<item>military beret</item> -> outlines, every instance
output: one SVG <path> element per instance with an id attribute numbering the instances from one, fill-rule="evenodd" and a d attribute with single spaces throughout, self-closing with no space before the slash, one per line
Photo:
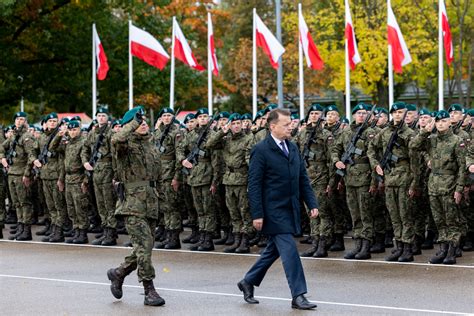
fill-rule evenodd
<path id="1" fill-rule="evenodd" d="M 380 107 L 377 107 L 374 111 L 374 112 L 376 115 L 379 114 L 383 113 L 387 115 L 388 115 L 388 110 L 384 108 Z"/>
<path id="2" fill-rule="evenodd" d="M 199 115 L 204 115 L 204 114 L 208 115 L 209 113 L 207 108 L 202 108 L 198 109 L 195 115 L 196 119 Z"/>
<path id="3" fill-rule="evenodd" d="M 412 104 L 406 104 L 406 107 L 407 111 L 417 111 L 417 109 L 416 105 Z"/>
<path id="4" fill-rule="evenodd" d="M 340 121 L 341 123 L 348 124 L 350 123 L 348 119 L 344 117 L 345 118 L 341 118 Z"/>
<path id="5" fill-rule="evenodd" d="M 13 116 L 13 120 L 14 120 L 19 117 L 22 117 L 27 118 L 27 113 L 25 112 L 20 111 L 20 112 L 15 113 L 14 118 Z"/>
<path id="6" fill-rule="evenodd" d="M 71 120 L 67 117 L 64 117 L 61 121 L 61 124 L 67 123 Z"/>
<path id="7" fill-rule="evenodd" d="M 195 119 L 195 115 L 192 113 L 190 113 L 186 115 L 184 119 L 184 124 L 186 124 L 190 121 L 189 120 Z"/>
<path id="8" fill-rule="evenodd" d="M 432 113 L 431 111 L 431 117 L 436 117 L 438 112 L 437 111 L 433 111 Z"/>
<path id="9" fill-rule="evenodd" d="M 367 105 L 363 103 L 360 103 L 354 107 L 351 113 L 353 115 L 358 111 L 363 110 L 367 110 Z"/>
<path id="10" fill-rule="evenodd" d="M 35 127 L 35 131 L 40 132 L 42 132 L 42 128 L 35 126 L 34 129 Z"/>
<path id="11" fill-rule="evenodd" d="M 424 115 L 430 115 L 431 117 L 431 112 L 425 108 L 424 108 L 420 110 L 418 114 L 421 116 Z"/>
<path id="12" fill-rule="evenodd" d="M 463 107 L 459 104 L 453 104 L 449 107 L 448 112 L 457 111 L 463 111 Z"/>
<path id="13" fill-rule="evenodd" d="M 265 115 L 271 111 L 277 108 L 278 106 L 277 104 L 271 103 L 263 110 L 263 115 L 261 116 Z"/>
<path id="14" fill-rule="evenodd" d="M 136 114 L 136 113 L 140 112 L 143 116 L 145 114 L 145 110 L 144 110 L 143 106 L 137 106 L 133 108 L 125 113 L 122 119 L 121 124 L 122 126 L 132 121 Z"/>
<path id="15" fill-rule="evenodd" d="M 96 115 L 101 113 L 103 114 L 107 114 L 108 116 L 109 112 L 108 109 L 105 107 L 99 107 L 96 112 Z"/>
<path id="16" fill-rule="evenodd" d="M 77 128 L 81 126 L 81 123 L 79 121 L 75 120 L 71 120 L 70 122 L 69 120 L 67 127 L 68 125 L 68 129 L 70 129 Z"/>
<path id="17" fill-rule="evenodd" d="M 324 110 L 323 106 L 319 105 L 321 104 L 313 103 L 310 107 L 308 111 L 308 116 L 310 112 L 317 111 L 322 111 L 320 112 L 324 111 Z"/>
<path id="18" fill-rule="evenodd" d="M 259 110 L 261 111 L 257 111 L 255 118 L 255 120 L 256 120 L 264 116 L 264 110 Z"/>
<path id="19" fill-rule="evenodd" d="M 403 102 L 395 102 L 392 106 L 390 110 L 390 114 L 391 113 L 398 110 L 405 109 L 406 109 L 406 104 Z"/>
<path id="20" fill-rule="evenodd" d="M 299 114 L 298 113 L 294 113 L 290 115 L 292 121 L 293 120 L 298 120 L 299 118 Z"/>
<path id="21" fill-rule="evenodd" d="M 224 112 L 219 112 L 217 118 L 218 119 L 227 118 L 227 120 L 230 116 L 230 113 L 226 111 L 222 111 Z"/>
<path id="22" fill-rule="evenodd" d="M 229 120 L 229 122 L 242 120 L 242 116 L 238 113 L 232 113 L 234 114 L 230 115 Z"/>
<path id="23" fill-rule="evenodd" d="M 335 111 L 339 113 L 340 113 L 339 110 L 336 105 L 330 105 L 326 107 L 325 110 L 326 113 L 331 111 Z"/>
<path id="24" fill-rule="evenodd" d="M 241 118 L 243 120 L 252 120 L 252 115 L 250 113 L 246 113 L 242 115 Z"/>
<path id="25" fill-rule="evenodd" d="M 170 114 L 174 115 L 175 114 L 174 110 L 169 107 L 167 107 L 162 109 L 161 109 L 159 113 L 158 112 L 158 117 L 159 119 L 162 115 L 167 113 Z"/>
<path id="26" fill-rule="evenodd" d="M 435 120 L 437 121 L 448 118 L 450 118 L 450 117 L 449 113 L 445 110 L 440 110 L 439 112 L 438 110 Z"/>
<path id="27" fill-rule="evenodd" d="M 121 121 L 117 119 L 115 120 L 113 120 L 111 126 L 113 128 L 117 125 L 121 125 Z"/>
<path id="28" fill-rule="evenodd" d="M 43 122 L 46 122 L 51 119 L 58 119 L 58 116 L 56 112 L 53 112 L 45 116 L 43 120 L 45 121 Z"/>
<path id="29" fill-rule="evenodd" d="M 81 117 L 77 115 L 71 118 L 71 120 L 73 120 L 82 121 Z"/>
<path id="30" fill-rule="evenodd" d="M 474 109 L 469 109 L 471 110 L 468 110 L 466 114 L 472 117 L 474 117 Z"/>

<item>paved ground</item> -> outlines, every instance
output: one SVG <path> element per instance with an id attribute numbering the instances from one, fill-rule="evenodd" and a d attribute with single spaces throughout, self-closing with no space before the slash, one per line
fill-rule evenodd
<path id="1" fill-rule="evenodd" d="M 429 315 L 433 314 L 460 315 L 474 313 L 474 253 L 465 253 L 455 266 L 434 266 L 425 263 L 433 251 L 427 251 L 422 255 L 416 257 L 416 262 L 407 264 L 382 262 L 383 255 L 378 255 L 367 261 L 349 261 L 340 259 L 343 253 L 332 253 L 328 259 L 303 259 L 309 290 L 308 298 L 318 304 L 317 311 L 309 312 L 291 310 L 287 284 L 280 262 L 276 262 L 268 274 L 261 287 L 256 289 L 256 296 L 261 300 L 259 305 L 249 305 L 244 302 L 235 284 L 256 260 L 258 248 L 253 248 L 254 254 L 244 255 L 230 255 L 219 252 L 207 253 L 196 253 L 185 250 L 171 251 L 154 251 L 153 258 L 157 273 L 155 284 L 166 301 L 166 306 L 157 308 L 143 306 L 143 291 L 134 273 L 126 279 L 123 298 L 117 301 L 110 293 L 106 270 L 119 264 L 131 249 L 122 247 L 95 247 L 90 245 L 78 246 L 62 244 L 49 244 L 37 242 L 12 242 L 0 240 L 0 311 L 9 315 L 145 315 L 155 313 L 166 315 L 267 315 L 309 314 L 320 315 Z M 349 248 L 352 242 L 346 239 Z"/>

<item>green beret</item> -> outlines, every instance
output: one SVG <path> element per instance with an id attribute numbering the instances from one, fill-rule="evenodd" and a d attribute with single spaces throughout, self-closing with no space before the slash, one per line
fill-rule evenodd
<path id="1" fill-rule="evenodd" d="M 33 128 L 34 130 L 35 126 L 33 124 L 29 124 L 29 128 Z"/>
<path id="2" fill-rule="evenodd" d="M 238 113 L 232 113 L 234 114 L 230 115 L 229 120 L 229 122 L 242 120 L 242 116 Z"/>
<path id="3" fill-rule="evenodd" d="M 308 116 L 309 114 L 309 113 L 315 111 L 319 111 L 323 112 L 324 110 L 323 106 L 319 105 L 321 104 L 313 103 L 310 107 L 308 111 Z"/>
<path id="4" fill-rule="evenodd" d="M 374 112 L 376 115 L 379 114 L 383 113 L 387 115 L 388 115 L 388 110 L 384 108 L 380 107 L 377 107 L 374 111 Z"/>
<path id="5" fill-rule="evenodd" d="M 190 113 L 186 115 L 184 119 L 184 124 L 186 124 L 190 121 L 189 120 L 195 119 L 195 115 L 192 113 Z"/>
<path id="6" fill-rule="evenodd" d="M 209 115 L 208 109 L 206 108 L 202 108 L 198 109 L 195 115 L 196 119 L 199 115 L 205 115 L 203 114 Z"/>
<path id="7" fill-rule="evenodd" d="M 168 113 L 173 115 L 175 114 L 173 110 L 174 109 L 169 108 L 171 107 L 167 107 L 165 108 L 164 108 L 161 110 L 160 111 L 158 114 L 158 118 L 159 118 L 164 114 Z"/>
<path id="8" fill-rule="evenodd" d="M 259 110 L 261 111 L 257 111 L 255 118 L 255 120 L 256 120 L 264 116 L 264 110 Z"/>
<path id="9" fill-rule="evenodd" d="M 225 118 L 229 119 L 230 115 L 227 111 L 222 111 L 224 112 L 219 112 L 218 117 L 217 115 L 217 119 L 220 119 Z"/>
<path id="10" fill-rule="evenodd" d="M 15 113 L 14 118 L 13 116 L 13 120 L 14 120 L 19 117 L 27 118 L 27 113 L 25 112 L 20 111 L 20 112 Z"/>
<path id="11" fill-rule="evenodd" d="M 112 129 L 113 128 L 118 125 L 122 125 L 121 124 L 120 120 L 117 119 L 113 121 L 111 125 Z"/>
<path id="12" fill-rule="evenodd" d="M 340 120 L 341 123 L 347 124 L 351 123 L 349 121 L 346 117 L 342 118 Z"/>
<path id="13" fill-rule="evenodd" d="M 96 112 L 96 115 L 101 113 L 103 114 L 107 114 L 108 116 L 109 112 L 108 109 L 105 107 L 99 107 Z"/>
<path id="14" fill-rule="evenodd" d="M 35 131 L 40 132 L 42 132 L 42 128 L 38 127 L 34 126 L 36 127 L 34 127 Z"/>
<path id="15" fill-rule="evenodd" d="M 474 117 L 474 109 L 470 109 L 469 111 L 468 109 L 466 114 L 472 117 Z"/>
<path id="16" fill-rule="evenodd" d="M 293 120 L 298 120 L 299 118 L 299 114 L 298 113 L 294 113 L 290 115 L 292 121 Z"/>
<path id="17" fill-rule="evenodd" d="M 75 120 L 72 120 L 68 122 L 68 129 L 70 129 L 77 128 L 81 126 L 81 123 L 79 121 Z"/>
<path id="18" fill-rule="evenodd" d="M 250 113 L 246 113 L 242 115 L 241 118 L 243 120 L 252 120 L 252 115 Z"/>
<path id="19" fill-rule="evenodd" d="M 416 105 L 412 104 L 406 104 L 406 107 L 407 111 L 417 111 L 417 109 Z"/>
<path id="20" fill-rule="evenodd" d="M 70 119 L 73 120 L 82 121 L 80 116 L 75 116 Z"/>
<path id="21" fill-rule="evenodd" d="M 121 123 L 122 126 L 132 121 L 136 114 L 136 113 L 141 112 L 142 115 L 146 114 L 145 113 L 145 111 L 143 107 L 141 106 L 137 106 L 126 112 L 123 117 Z"/>
<path id="22" fill-rule="evenodd" d="M 274 103 L 270 103 L 263 111 L 263 115 L 265 115 L 271 111 L 279 107 L 278 106 L 278 105 Z"/>
<path id="23" fill-rule="evenodd" d="M 353 115 L 358 111 L 362 110 L 366 110 L 367 112 L 367 105 L 364 104 L 364 103 L 360 103 L 354 107 L 351 113 Z"/>
<path id="24" fill-rule="evenodd" d="M 61 124 L 67 123 L 71 120 L 67 117 L 64 117 L 61 121 Z"/>
<path id="25" fill-rule="evenodd" d="M 330 105 L 326 107 L 325 110 L 326 113 L 330 111 L 335 111 L 339 113 L 340 113 L 336 105 Z"/>
<path id="26" fill-rule="evenodd" d="M 432 113 L 431 111 L 431 117 L 435 117 L 434 118 L 436 117 L 438 112 L 437 111 L 433 111 Z"/>
<path id="27" fill-rule="evenodd" d="M 53 112 L 44 117 L 44 122 L 46 122 L 51 119 L 58 119 L 58 116 L 56 112 Z"/>
<path id="28" fill-rule="evenodd" d="M 390 114 L 391 113 L 398 110 L 405 109 L 406 109 L 406 104 L 403 102 L 395 102 L 392 106 L 390 110 Z"/>
<path id="29" fill-rule="evenodd" d="M 431 113 L 428 109 L 424 108 L 420 110 L 418 114 L 421 116 L 424 115 L 430 115 L 431 117 Z"/>
<path id="30" fill-rule="evenodd" d="M 463 107 L 459 104 L 453 104 L 449 107 L 448 111 L 449 113 L 453 111 L 463 111 Z"/>
<path id="31" fill-rule="evenodd" d="M 442 111 L 438 111 L 436 116 L 435 120 L 438 121 L 442 119 L 450 118 L 450 114 L 445 110 L 440 110 Z"/>

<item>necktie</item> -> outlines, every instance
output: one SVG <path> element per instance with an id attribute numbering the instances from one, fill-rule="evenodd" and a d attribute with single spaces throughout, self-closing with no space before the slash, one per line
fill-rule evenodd
<path id="1" fill-rule="evenodd" d="M 289 154 L 286 148 L 285 143 L 283 140 L 281 143 L 280 141 L 280 145 L 282 149 L 282 150 L 286 157 L 288 157 Z"/>

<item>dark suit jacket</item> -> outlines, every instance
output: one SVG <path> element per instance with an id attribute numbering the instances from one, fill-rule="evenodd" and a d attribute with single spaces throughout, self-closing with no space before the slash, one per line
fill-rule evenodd
<path id="1" fill-rule="evenodd" d="M 269 134 L 265 139 L 256 145 L 251 151 L 248 181 L 248 195 L 252 219 L 264 218 L 262 232 L 268 234 L 275 234 L 288 233 L 297 234 L 301 231 L 300 208 L 300 197 L 304 200 L 309 209 L 318 208 L 318 203 L 309 181 L 304 162 L 295 144 L 288 141 L 286 143 L 289 150 L 288 159 Z"/>

